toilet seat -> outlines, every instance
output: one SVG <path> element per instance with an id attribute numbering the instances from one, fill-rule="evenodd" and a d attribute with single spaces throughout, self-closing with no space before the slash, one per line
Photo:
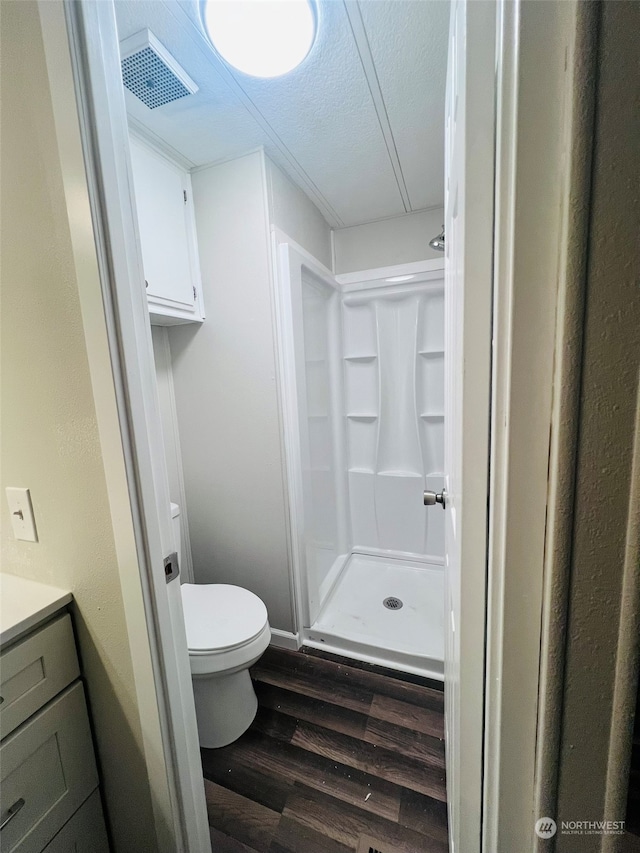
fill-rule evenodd
<path id="1" fill-rule="evenodd" d="M 202 675 L 235 670 L 248 666 L 264 652 L 270 640 L 270 631 L 266 607 L 259 597 L 244 588 L 225 584 L 192 584 L 184 583 L 181 587 L 186 634 L 192 674 Z"/>

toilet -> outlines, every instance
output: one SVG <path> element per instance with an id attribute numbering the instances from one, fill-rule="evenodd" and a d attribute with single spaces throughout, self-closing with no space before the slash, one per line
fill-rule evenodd
<path id="1" fill-rule="evenodd" d="M 186 633 L 194 693 L 200 746 L 207 748 L 223 747 L 236 740 L 248 729 L 256 715 L 258 702 L 248 670 L 263 654 L 270 642 L 271 634 L 266 607 L 259 597 L 244 588 L 227 584 L 195 584 L 183 583 L 181 589 Z M 176 548 L 180 556 L 179 506 L 171 504 Z"/>

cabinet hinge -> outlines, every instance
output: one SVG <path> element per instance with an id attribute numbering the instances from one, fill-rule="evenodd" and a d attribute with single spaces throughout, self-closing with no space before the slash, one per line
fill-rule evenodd
<path id="1" fill-rule="evenodd" d="M 185 205 L 187 202 L 187 191 L 185 190 L 183 190 L 183 196 Z"/>

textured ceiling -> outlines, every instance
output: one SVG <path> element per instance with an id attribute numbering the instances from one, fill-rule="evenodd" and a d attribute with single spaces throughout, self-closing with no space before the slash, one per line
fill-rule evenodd
<path id="1" fill-rule="evenodd" d="M 125 89 L 127 108 L 135 120 L 196 166 L 239 155 L 263 144 L 267 152 L 312 199 L 332 226 L 342 227 L 442 205 L 444 173 L 444 97 L 449 6 L 444 0 L 321 0 L 318 36 L 310 54 L 299 68 L 281 78 L 262 80 L 232 72 L 211 48 L 200 25 L 197 3 L 191 0 L 115 0 L 120 40 L 148 27 L 199 85 L 198 93 L 151 111 Z"/>

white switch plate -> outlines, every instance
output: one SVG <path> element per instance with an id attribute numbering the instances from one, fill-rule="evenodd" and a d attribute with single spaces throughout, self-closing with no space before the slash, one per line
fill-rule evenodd
<path id="1" fill-rule="evenodd" d="M 24 488 L 6 487 L 6 493 L 10 511 L 13 530 L 16 539 L 28 541 L 37 541 L 37 536 L 35 522 L 29 489 Z"/>

